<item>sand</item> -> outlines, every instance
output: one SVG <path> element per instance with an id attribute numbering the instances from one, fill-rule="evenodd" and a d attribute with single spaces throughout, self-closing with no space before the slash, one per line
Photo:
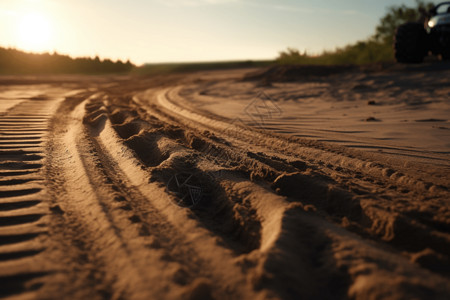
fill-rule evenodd
<path id="1" fill-rule="evenodd" d="M 41 78 L 37 81 L 9 77 L 0 82 L 0 297 L 8 299 L 412 299 L 446 299 L 450 297 L 450 213 L 449 209 L 450 129 L 450 70 L 439 65 L 393 66 L 378 71 L 350 69 L 328 72 L 307 68 L 302 76 L 268 76 L 268 70 L 215 71 L 136 78 L 119 77 Z"/>

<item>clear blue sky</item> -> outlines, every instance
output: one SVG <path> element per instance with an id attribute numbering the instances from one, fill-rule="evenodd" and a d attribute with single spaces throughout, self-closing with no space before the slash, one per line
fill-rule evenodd
<path id="1" fill-rule="evenodd" d="M 387 6 L 403 4 L 415 6 L 415 0 L 325 0 L 321 1 L 289 0 L 115 0 L 0 0 L 0 45 L 15 47 L 32 51 L 54 51 L 79 56 L 92 56 L 109 57 L 113 59 L 130 59 L 138 64 L 149 62 L 232 60 L 251 59 L 271 59 L 276 57 L 279 51 L 291 47 L 311 53 L 318 53 L 324 50 L 330 50 L 370 36 L 379 20 L 385 14 Z"/>

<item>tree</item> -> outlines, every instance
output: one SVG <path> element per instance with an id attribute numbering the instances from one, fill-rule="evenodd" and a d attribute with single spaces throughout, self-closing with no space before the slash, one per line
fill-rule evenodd
<path id="1" fill-rule="evenodd" d="M 434 7 L 434 4 L 429 2 L 425 2 L 421 0 L 416 0 L 417 6 L 415 7 L 407 7 L 406 5 L 394 6 L 389 7 L 386 15 L 381 18 L 379 24 L 376 28 L 376 31 L 374 37 L 376 41 L 388 44 L 392 44 L 393 38 L 395 34 L 396 28 L 400 25 L 407 22 L 412 22 L 422 20 L 423 22 L 425 15 L 430 9 Z"/>

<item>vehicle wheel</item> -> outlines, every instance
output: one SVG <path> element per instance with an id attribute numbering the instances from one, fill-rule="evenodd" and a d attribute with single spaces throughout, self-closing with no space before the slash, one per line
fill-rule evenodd
<path id="1" fill-rule="evenodd" d="M 426 55 L 428 51 L 427 42 L 427 34 L 422 24 L 418 23 L 414 23 L 410 22 L 402 25 L 397 28 L 395 36 L 395 57 L 397 62 L 404 63 L 421 63 Z"/>
<path id="2" fill-rule="evenodd" d="M 450 60 L 450 43 L 448 42 L 444 44 L 443 50 L 441 54 L 442 60 L 446 60 L 446 61 Z"/>
<path id="3" fill-rule="evenodd" d="M 444 53 L 441 55 L 442 59 L 442 60 L 446 61 L 450 60 L 450 53 Z"/>

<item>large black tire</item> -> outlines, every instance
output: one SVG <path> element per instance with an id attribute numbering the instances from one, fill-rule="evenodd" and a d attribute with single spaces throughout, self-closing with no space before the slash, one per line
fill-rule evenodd
<path id="1" fill-rule="evenodd" d="M 398 63 L 421 63 L 428 52 L 427 39 L 427 34 L 422 23 L 415 23 L 411 22 L 402 25 L 397 28 L 395 36 L 395 57 Z"/>
<path id="2" fill-rule="evenodd" d="M 442 47 L 441 54 L 442 60 L 446 60 L 446 61 L 450 60 L 450 37 L 448 31 L 447 32 L 441 39 Z M 447 27 L 447 30 L 449 30 L 450 28 Z"/>
<path id="3" fill-rule="evenodd" d="M 447 61 L 449 61 L 450 59 L 450 52 L 444 52 L 443 54 L 442 52 L 441 58 L 442 56 L 442 60 Z"/>

